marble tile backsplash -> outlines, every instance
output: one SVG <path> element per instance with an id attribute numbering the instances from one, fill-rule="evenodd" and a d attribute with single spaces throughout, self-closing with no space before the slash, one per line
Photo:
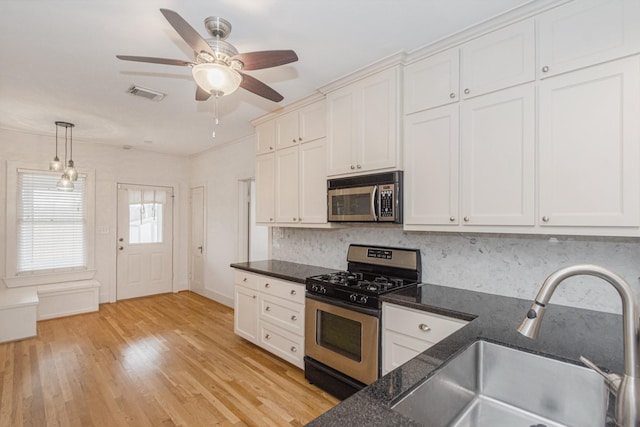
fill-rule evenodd
<path id="1" fill-rule="evenodd" d="M 611 269 L 630 283 L 638 294 L 640 290 L 640 238 L 623 238 L 469 234 L 405 232 L 399 226 L 355 226 L 332 230 L 274 228 L 272 232 L 272 258 L 282 260 L 339 269 L 347 269 L 346 254 L 349 243 L 417 248 L 421 249 L 423 274 L 421 281 L 440 285 L 526 299 L 533 299 L 544 279 L 557 268 L 578 263 L 592 263 Z M 620 298 L 614 288 L 600 279 L 589 277 L 572 277 L 561 284 L 551 299 L 551 304 L 558 304 L 621 314 Z"/>

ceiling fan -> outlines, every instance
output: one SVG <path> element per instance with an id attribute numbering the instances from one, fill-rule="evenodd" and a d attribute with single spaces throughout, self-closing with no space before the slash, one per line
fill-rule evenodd
<path id="1" fill-rule="evenodd" d="M 205 26 L 213 39 L 204 39 L 176 12 L 166 9 L 160 9 L 161 12 L 175 30 L 195 52 L 195 61 L 189 61 L 151 57 L 116 55 L 117 58 L 122 60 L 191 67 L 193 76 L 197 84 L 196 100 L 201 101 L 207 100 L 212 94 L 217 97 L 230 94 L 240 87 L 265 98 L 277 102 L 283 101 L 283 96 L 261 81 L 243 72 L 245 71 L 269 68 L 294 62 L 299 59 L 293 50 L 277 50 L 239 53 L 235 47 L 225 40 L 229 36 L 231 29 L 231 23 L 219 17 L 209 17 L 205 19 Z"/>

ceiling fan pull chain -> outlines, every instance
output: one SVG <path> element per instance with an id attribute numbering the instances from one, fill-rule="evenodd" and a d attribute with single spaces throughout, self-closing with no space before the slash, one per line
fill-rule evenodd
<path id="1" fill-rule="evenodd" d="M 219 93 L 215 93 L 214 106 L 214 125 L 217 126 L 219 125 L 219 97 L 220 99 Z M 212 137 L 214 138 L 216 137 L 215 130 L 215 126 L 214 129 L 212 133 Z"/>

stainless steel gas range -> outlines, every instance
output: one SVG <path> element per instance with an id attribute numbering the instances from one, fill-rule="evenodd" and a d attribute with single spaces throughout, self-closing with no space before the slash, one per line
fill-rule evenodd
<path id="1" fill-rule="evenodd" d="M 305 379 L 339 398 L 344 399 L 379 378 L 381 369 L 380 330 L 381 305 L 380 296 L 386 293 L 409 287 L 415 287 L 421 280 L 421 259 L 419 249 L 409 249 L 351 244 L 347 253 L 348 271 L 306 278 L 305 357 Z"/>

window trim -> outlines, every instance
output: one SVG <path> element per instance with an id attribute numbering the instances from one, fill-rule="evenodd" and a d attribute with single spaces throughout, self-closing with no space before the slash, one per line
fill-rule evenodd
<path id="1" fill-rule="evenodd" d="M 17 274 L 17 235 L 18 231 L 17 222 L 17 198 L 18 170 L 30 170 L 36 172 L 47 172 L 41 169 L 42 165 L 15 161 L 7 161 L 6 200 L 6 213 L 5 234 L 6 238 L 5 259 L 6 272 L 3 281 L 8 288 L 16 287 L 29 286 L 72 281 L 93 279 L 95 275 L 95 170 L 79 168 L 79 173 L 86 175 L 86 202 L 87 228 L 86 232 L 87 256 L 87 268 L 67 271 L 39 273 L 23 273 Z"/>

